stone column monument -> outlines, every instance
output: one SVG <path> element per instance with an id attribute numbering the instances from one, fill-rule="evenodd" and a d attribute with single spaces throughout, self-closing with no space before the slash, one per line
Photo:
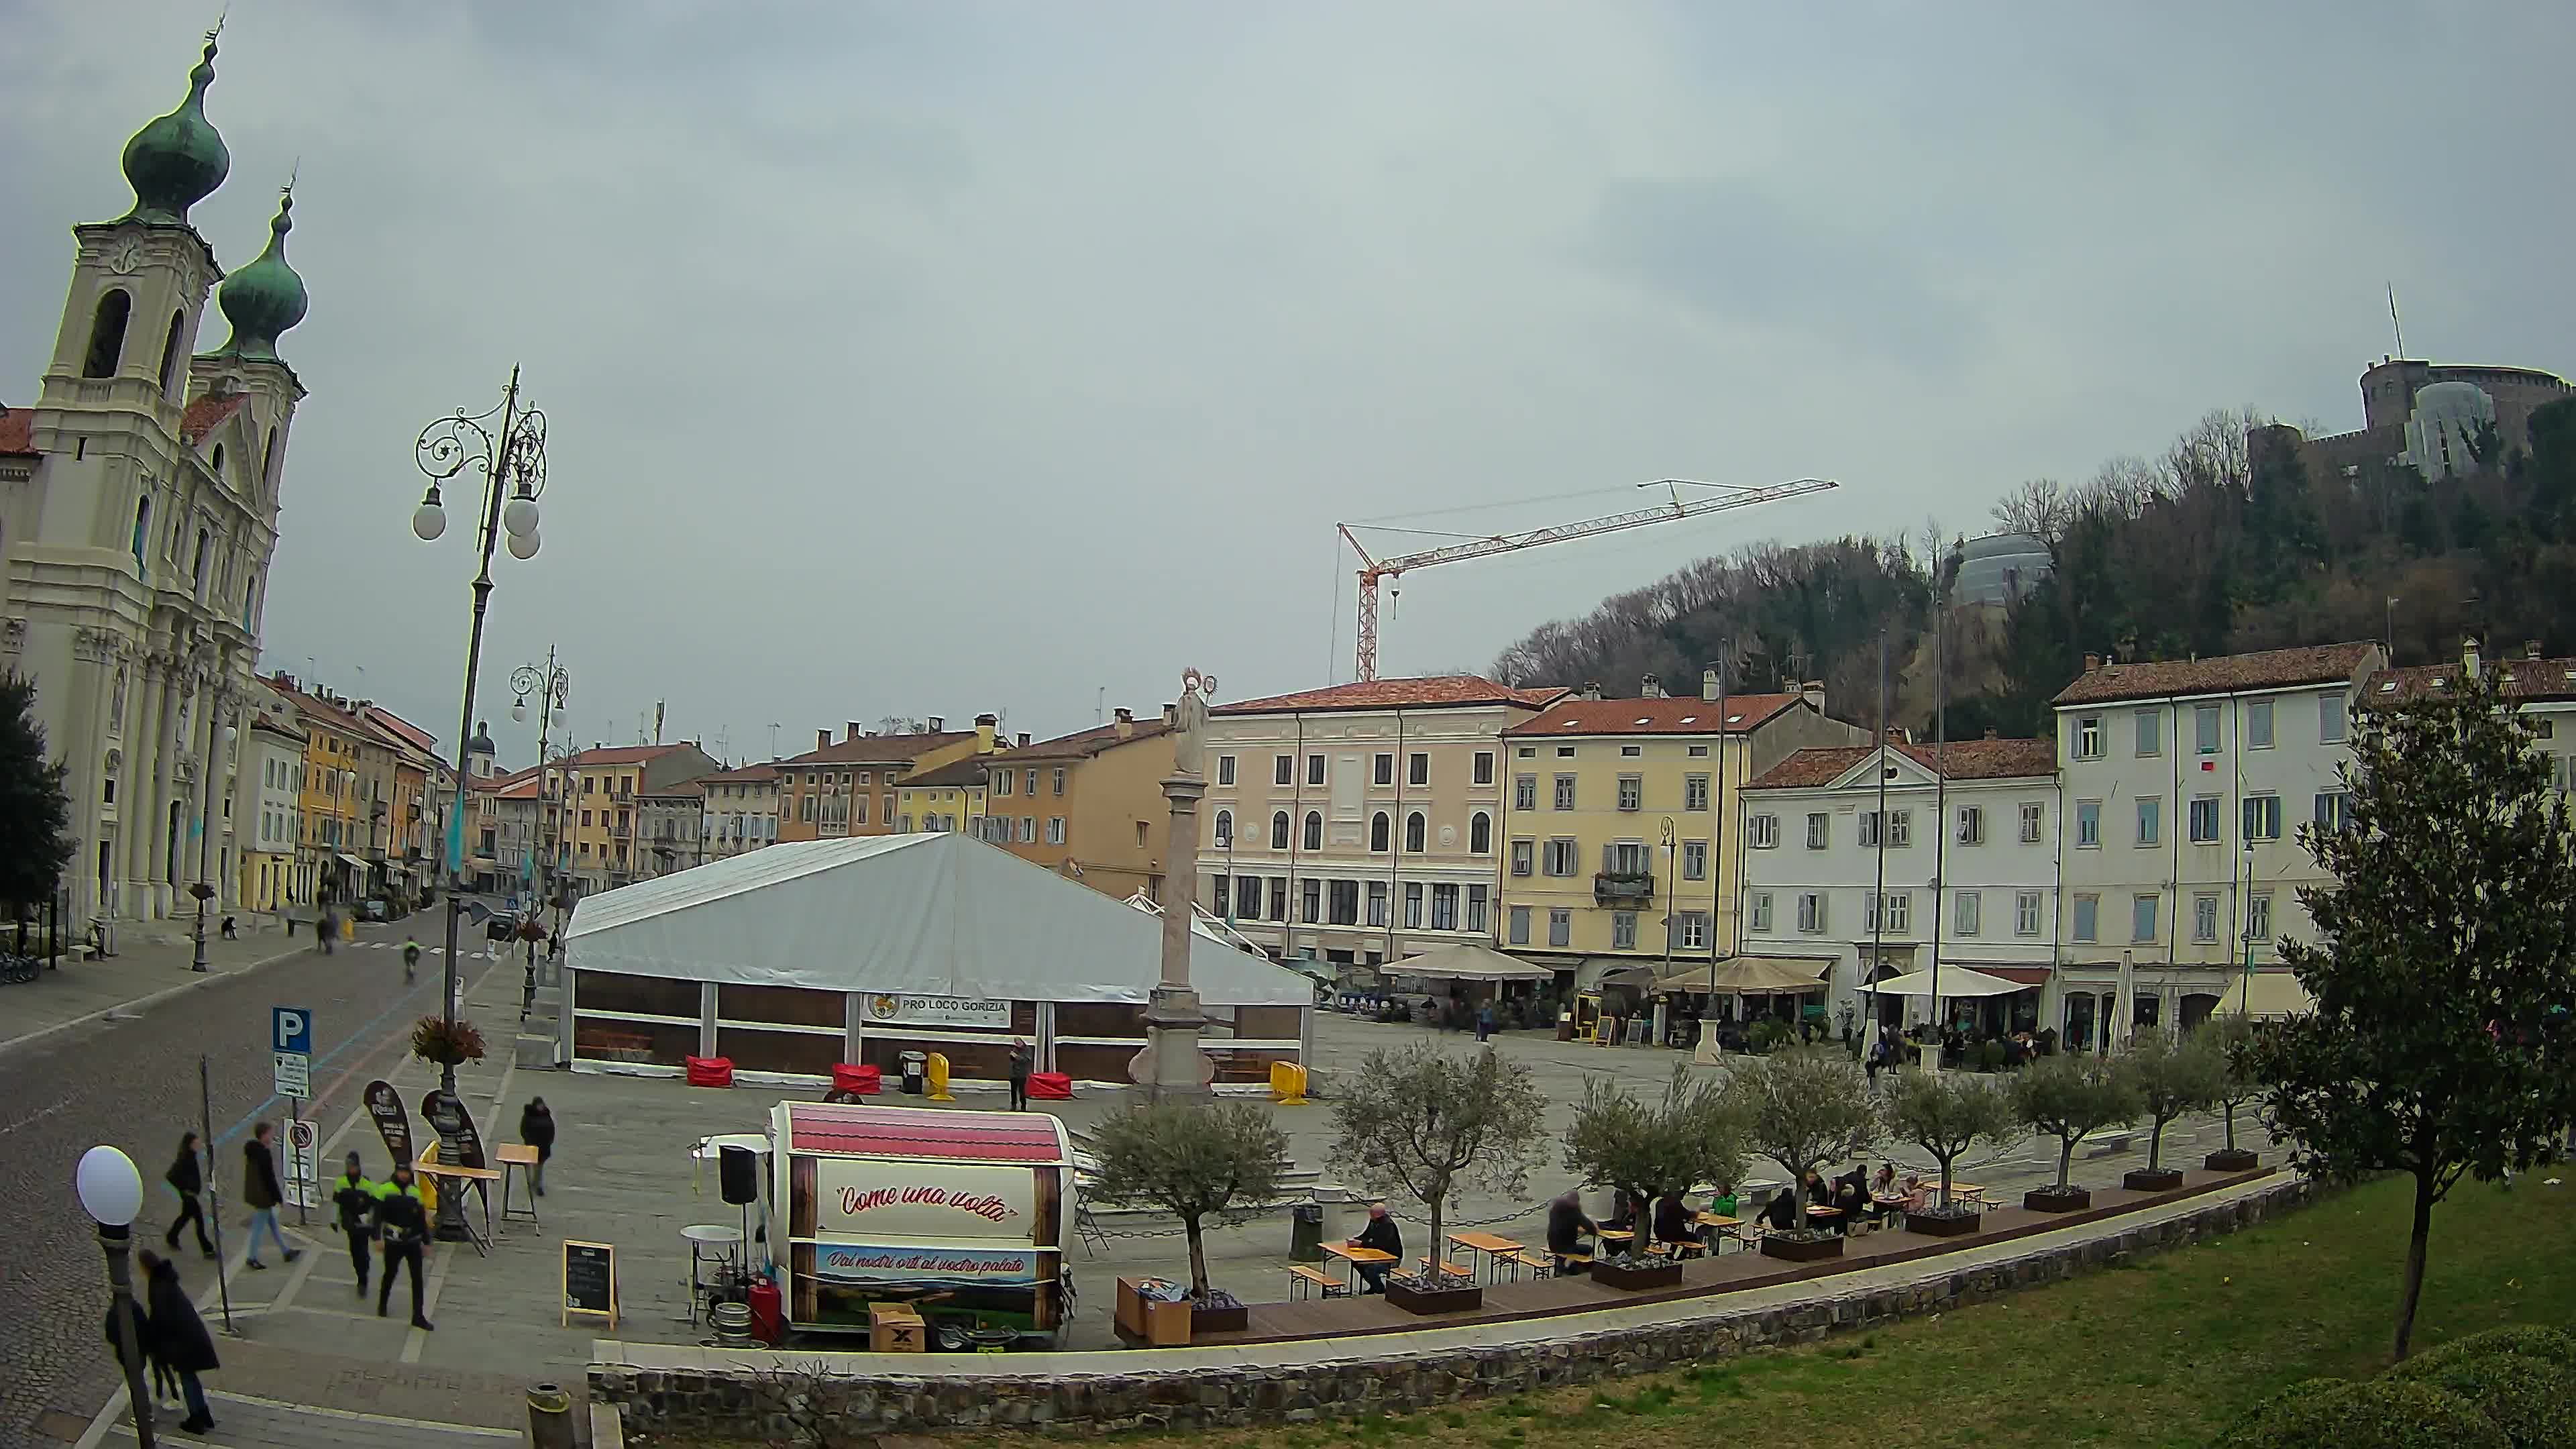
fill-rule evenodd
<path id="1" fill-rule="evenodd" d="M 1188 974 L 1195 916 L 1199 802 L 1204 794 L 1203 751 L 1208 699 L 1216 679 L 1193 668 L 1184 671 L 1182 692 L 1175 707 L 1174 772 L 1160 783 L 1170 808 L 1162 914 L 1160 975 L 1144 1016 L 1149 1042 L 1133 1061 L 1133 1075 L 1155 1100 L 1209 1096 L 1214 1067 L 1199 1047 L 1199 1031 L 1206 1021 Z"/>

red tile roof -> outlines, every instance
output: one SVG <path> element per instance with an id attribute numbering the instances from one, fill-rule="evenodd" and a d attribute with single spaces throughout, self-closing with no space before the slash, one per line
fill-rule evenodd
<path id="1" fill-rule="evenodd" d="M 1799 703 L 1801 696 L 1793 694 L 1731 695 L 1724 703 L 1724 723 L 1721 728 L 1719 704 L 1695 697 L 1588 700 L 1569 696 L 1545 707 L 1540 713 L 1502 732 L 1509 737 L 1536 737 L 1570 735 L 1691 735 L 1749 731 Z"/>
<path id="2" fill-rule="evenodd" d="M 2486 659 L 2482 669 L 2504 677 L 2503 694 L 2508 700 L 2549 701 L 2576 699 L 2576 658 L 2523 658 Z M 2463 666 L 2454 663 L 2384 670 L 2374 675 L 2366 686 L 2361 700 L 2366 704 L 2402 702 L 2456 686 Z"/>
<path id="3" fill-rule="evenodd" d="M 578 769 L 647 763 L 667 753 L 687 747 L 681 743 L 616 747 L 596 747 L 582 751 L 560 762 L 564 766 Z"/>
<path id="4" fill-rule="evenodd" d="M 0 455 L 38 456 L 32 442 L 32 411 L 25 409 L 10 409 L 0 406 Z"/>
<path id="5" fill-rule="evenodd" d="M 1055 738 L 997 752 L 987 758 L 999 762 L 1034 761 L 1060 759 L 1087 759 L 1116 746 L 1165 736 L 1172 727 L 1158 717 L 1133 722 L 1128 733 L 1121 735 L 1115 722 Z"/>
<path id="6" fill-rule="evenodd" d="M 870 763 L 907 762 L 923 754 L 977 738 L 973 732 L 936 732 L 859 735 L 776 763 L 782 768 L 847 763 Z"/>
<path id="7" fill-rule="evenodd" d="M 1891 741 L 1891 747 L 1937 774 L 1945 768 L 1950 780 L 2050 777 L 2056 770 L 2054 740 L 1978 739 L 1950 742 L 1945 746 Z M 1744 788 L 1767 789 L 1824 786 L 1873 755 L 1875 745 L 1805 748 L 1794 753 L 1752 781 Z"/>
<path id="8" fill-rule="evenodd" d="M 1541 707 L 1567 693 L 1560 687 L 1513 688 L 1479 676 L 1451 675 L 1362 681 L 1320 689 L 1224 704 L 1213 709 L 1212 714 L 1225 715 L 1369 710 L 1401 708 L 1467 707 L 1501 704 Z"/>
<path id="9" fill-rule="evenodd" d="M 192 446 L 224 421 L 242 409 L 250 399 L 248 393 L 230 393 L 221 395 L 202 395 L 190 403 L 183 414 L 180 429 L 182 439 Z"/>
<path id="10" fill-rule="evenodd" d="M 2054 698 L 2058 706 L 2289 687 L 2352 679 L 2375 655 L 2378 645 L 2366 641 L 2261 651 L 2199 660 L 2106 664 L 2082 674 Z"/>
<path id="11" fill-rule="evenodd" d="M 778 775 L 778 767 L 770 762 L 751 764 L 701 777 L 702 783 L 765 783 L 774 781 Z"/>

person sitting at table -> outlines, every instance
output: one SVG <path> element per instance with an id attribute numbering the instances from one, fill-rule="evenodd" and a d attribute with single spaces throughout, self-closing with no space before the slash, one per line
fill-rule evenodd
<path id="1" fill-rule="evenodd" d="M 1655 1204 L 1652 1221 L 1654 1239 L 1671 1247 L 1677 1257 L 1698 1255 L 1705 1247 L 1698 1235 L 1693 1212 L 1686 1206 L 1686 1190 L 1675 1188 L 1665 1193 Z"/>
<path id="2" fill-rule="evenodd" d="M 1734 1185 L 1721 1183 L 1717 1188 L 1706 1211 L 1718 1216 L 1733 1217 L 1738 1215 L 1740 1198 Z"/>
<path id="3" fill-rule="evenodd" d="M 1772 1231 L 1787 1231 L 1797 1227 L 1797 1195 L 1784 1188 L 1772 1197 L 1761 1212 L 1762 1220 Z"/>
<path id="4" fill-rule="evenodd" d="M 1843 1211 L 1843 1225 L 1872 1216 L 1875 1210 L 1868 1191 L 1868 1170 L 1866 1161 L 1856 1163 L 1852 1171 L 1834 1180 L 1832 1204 Z"/>
<path id="5" fill-rule="evenodd" d="M 1585 1253 L 1580 1238 L 1599 1234 L 1600 1228 L 1582 1212 L 1577 1191 L 1569 1189 L 1552 1202 L 1548 1213 L 1547 1250 L 1554 1256 L 1559 1276 L 1571 1276 L 1584 1270 L 1576 1258 Z"/>
<path id="6" fill-rule="evenodd" d="M 1401 1263 L 1403 1251 L 1400 1233 L 1383 1202 L 1372 1202 L 1368 1208 L 1368 1220 L 1361 1233 L 1347 1242 L 1348 1247 L 1370 1249 L 1390 1255 L 1392 1261 L 1384 1263 L 1354 1263 L 1354 1269 L 1364 1279 L 1363 1294 L 1384 1292 L 1384 1280 L 1390 1269 Z"/>
<path id="7" fill-rule="evenodd" d="M 1614 1188 L 1612 1195 L 1612 1209 L 1608 1219 L 1602 1226 L 1614 1231 L 1632 1231 L 1636 1226 L 1636 1206 L 1624 1191 Z"/>
<path id="8" fill-rule="evenodd" d="M 1872 1180 L 1872 1197 L 1894 1197 L 1900 1195 L 1896 1171 L 1892 1162 L 1883 1162 L 1882 1167 Z"/>

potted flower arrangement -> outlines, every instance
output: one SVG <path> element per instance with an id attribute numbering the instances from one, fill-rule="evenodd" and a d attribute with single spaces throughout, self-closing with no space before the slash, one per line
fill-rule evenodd
<path id="1" fill-rule="evenodd" d="M 410 1049 L 414 1057 L 437 1066 L 450 1067 L 484 1059 L 486 1049 L 482 1033 L 469 1021 L 460 1018 L 451 1024 L 439 1016 L 424 1016 L 416 1023 L 410 1038 Z"/>
<path id="2" fill-rule="evenodd" d="M 1679 1259 L 1630 1251 L 1608 1256 L 1595 1256 L 1591 1268 L 1591 1278 L 1603 1286 L 1628 1291 L 1640 1291 L 1678 1286 L 1682 1280 L 1683 1266 Z"/>

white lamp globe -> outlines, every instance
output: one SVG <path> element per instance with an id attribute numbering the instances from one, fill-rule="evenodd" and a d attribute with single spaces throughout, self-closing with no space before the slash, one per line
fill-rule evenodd
<path id="1" fill-rule="evenodd" d="M 103 1145 L 90 1148 L 80 1159 L 76 1172 L 76 1189 L 84 1210 L 100 1225 L 114 1227 L 128 1227 L 138 1215 L 142 1202 L 142 1185 L 135 1164 L 118 1148 Z"/>
<path id="2" fill-rule="evenodd" d="M 424 542 L 435 541 L 443 535 L 445 520 L 443 510 L 435 500 L 428 500 L 418 505 L 412 518 L 412 526 L 417 538 Z"/>
<path id="3" fill-rule="evenodd" d="M 512 718 L 514 722 L 523 722 L 525 717 L 525 699 L 522 697 L 514 702 L 511 713 Z"/>
<path id="4" fill-rule="evenodd" d="M 522 532 L 514 532 L 508 537 L 507 548 L 513 557 L 523 561 L 534 557 L 539 552 L 540 536 L 535 529 Z"/>
<path id="5" fill-rule="evenodd" d="M 507 502 L 503 510 L 503 523 L 506 532 L 513 536 L 534 534 L 539 525 L 539 507 L 533 496 L 523 493 Z"/>

